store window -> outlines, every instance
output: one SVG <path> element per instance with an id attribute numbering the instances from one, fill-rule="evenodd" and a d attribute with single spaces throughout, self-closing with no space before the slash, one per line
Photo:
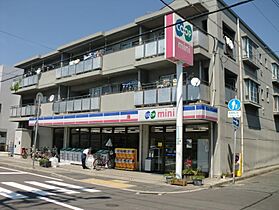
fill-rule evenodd
<path id="1" fill-rule="evenodd" d="M 139 127 L 128 127 L 127 129 L 127 133 L 139 133 Z"/>
<path id="2" fill-rule="evenodd" d="M 121 134 L 119 133 L 125 134 L 126 132 L 126 131 L 125 127 L 115 127 L 114 129 L 114 133 Z"/>
<path id="3" fill-rule="evenodd" d="M 164 131 L 164 127 L 162 126 L 152 126 L 151 128 L 151 132 L 154 133 L 163 133 Z"/>
<path id="4" fill-rule="evenodd" d="M 79 134 L 79 130 L 81 129 L 77 128 L 72 128 L 71 131 L 70 143 L 70 147 L 74 148 L 78 148 L 80 147 Z"/>

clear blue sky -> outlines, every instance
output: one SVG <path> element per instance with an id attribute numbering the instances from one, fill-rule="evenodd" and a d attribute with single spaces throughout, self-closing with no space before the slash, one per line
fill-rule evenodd
<path id="1" fill-rule="evenodd" d="M 24 38 L 25 41 L 0 32 L 0 64 L 13 65 L 18 62 L 39 54 L 44 54 L 53 50 L 40 45 L 44 45 L 50 48 L 55 49 L 59 46 L 89 35 L 99 31 L 105 31 L 131 22 L 136 18 L 150 12 L 155 11 L 163 7 L 162 3 L 158 0 L 103 0 L 99 1 L 95 0 L 0 0 L 0 30 Z M 262 16 L 253 4 L 241 5 L 235 10 L 246 23 L 275 51 L 279 51 L 279 9 L 272 0 L 256 0 L 254 2 L 264 14 L 272 22 L 273 26 Z M 237 0 L 225 0 L 229 4 L 237 3 Z M 38 44 L 27 42 L 30 40 Z"/>

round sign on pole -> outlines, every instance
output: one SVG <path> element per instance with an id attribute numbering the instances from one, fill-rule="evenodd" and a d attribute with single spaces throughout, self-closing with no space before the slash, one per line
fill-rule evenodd
<path id="1" fill-rule="evenodd" d="M 240 100 L 236 99 L 231 99 L 228 104 L 228 108 L 232 111 L 236 111 L 240 110 L 241 106 L 241 104 Z"/>

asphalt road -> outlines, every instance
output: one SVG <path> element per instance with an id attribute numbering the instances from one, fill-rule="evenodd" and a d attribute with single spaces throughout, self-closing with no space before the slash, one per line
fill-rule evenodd
<path id="1" fill-rule="evenodd" d="M 227 210 L 234 209 L 253 209 L 275 210 L 279 209 L 279 170 L 264 175 L 256 177 L 234 184 L 230 184 L 216 188 L 208 189 L 196 192 L 187 193 L 156 195 L 131 193 L 123 190 L 91 185 L 66 179 L 64 180 L 52 177 L 48 174 L 35 174 L 4 167 L 0 167 L 0 210 L 25 209 L 49 209 L 72 209 L 76 210 L 87 209 L 142 209 L 199 209 L 212 209 L 216 210 L 221 209 Z"/>

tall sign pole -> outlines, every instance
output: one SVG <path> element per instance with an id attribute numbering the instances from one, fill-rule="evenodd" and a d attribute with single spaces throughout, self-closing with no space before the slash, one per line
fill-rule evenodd
<path id="1" fill-rule="evenodd" d="M 228 104 L 228 109 L 231 111 L 228 111 L 228 117 L 231 118 L 232 118 L 233 134 L 233 155 L 232 162 L 233 168 L 232 166 L 233 179 L 233 183 L 235 183 L 236 163 L 236 134 L 237 130 L 239 127 L 240 123 L 238 118 L 242 117 L 241 116 L 241 111 L 239 111 L 241 108 L 241 101 L 235 98 L 236 99 L 231 99 Z"/>
<path id="2" fill-rule="evenodd" d="M 176 177 L 180 179 L 182 178 L 183 160 L 183 66 L 193 66 L 193 43 L 192 39 L 193 31 L 193 26 L 182 18 L 174 13 L 172 13 L 165 16 L 165 58 L 176 64 L 177 87 L 176 88 L 176 150 Z M 166 27 L 172 25 L 175 24 L 174 26 Z"/>
<path id="3" fill-rule="evenodd" d="M 35 159 L 35 153 L 37 141 L 38 128 L 39 124 L 40 109 L 41 105 L 41 101 L 43 97 L 43 95 L 40 91 L 38 94 L 37 92 L 36 99 L 36 108 L 37 112 L 36 115 L 35 132 L 34 143 L 32 149 L 33 164 L 33 168 L 35 168 L 35 163 L 34 165 Z"/>

